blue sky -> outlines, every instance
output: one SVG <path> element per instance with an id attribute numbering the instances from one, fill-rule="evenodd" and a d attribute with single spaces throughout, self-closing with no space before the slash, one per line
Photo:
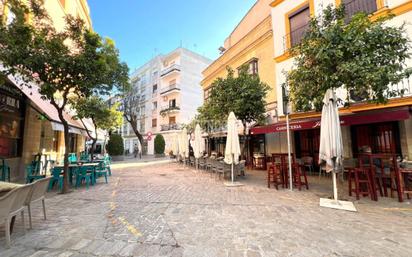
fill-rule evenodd
<path id="1" fill-rule="evenodd" d="M 218 48 L 222 45 L 225 39 L 255 2 L 255 0 L 139 0 L 88 0 L 91 12 L 93 27 L 100 35 L 112 38 L 115 42 L 120 51 L 122 60 L 127 62 L 131 71 L 143 64 L 156 54 L 169 52 L 182 45 L 211 59 L 218 57 Z"/>

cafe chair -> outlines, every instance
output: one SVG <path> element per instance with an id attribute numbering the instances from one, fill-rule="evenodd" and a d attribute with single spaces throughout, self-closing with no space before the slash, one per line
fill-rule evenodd
<path id="1" fill-rule="evenodd" d="M 31 183 L 36 180 L 45 178 L 47 176 L 45 175 L 40 175 L 40 162 L 38 161 L 33 161 L 27 166 L 26 167 L 26 184 Z"/>
<path id="2" fill-rule="evenodd" d="M 7 164 L 4 159 L 1 159 L 0 166 L 0 180 L 2 181 L 6 181 L 10 182 L 10 168 Z"/>
<path id="3" fill-rule="evenodd" d="M 28 210 L 29 224 L 29 228 L 32 229 L 32 222 L 31 207 L 33 203 L 40 201 L 42 201 L 43 212 L 44 220 L 46 220 L 46 212 L 45 199 L 45 195 L 48 189 L 52 177 L 47 177 L 49 178 L 40 179 L 33 183 L 32 189 L 30 193 L 26 199 L 24 205 Z"/>
<path id="4" fill-rule="evenodd" d="M 308 170 L 310 175 L 312 175 L 313 171 L 314 171 L 313 158 L 314 157 L 309 156 L 305 156 L 301 158 L 302 164 L 304 168 Z"/>
<path id="5" fill-rule="evenodd" d="M 93 180 L 94 182 L 93 175 L 94 174 L 87 172 L 91 169 L 90 168 L 86 166 L 83 166 L 79 167 L 77 176 L 76 177 L 76 188 L 80 186 L 83 180 L 85 181 L 86 187 L 88 190 L 90 184 L 93 185 Z"/>
<path id="6" fill-rule="evenodd" d="M 50 179 L 48 190 L 48 191 L 52 190 L 55 183 L 57 183 L 59 191 L 60 189 L 61 191 L 63 187 L 63 183 L 64 177 L 62 174 L 63 168 L 61 167 L 53 167 L 51 171 L 52 175 L 52 176 Z"/>
<path id="7" fill-rule="evenodd" d="M 108 174 L 108 170 L 107 167 L 104 162 L 100 162 L 98 166 L 96 168 L 95 175 L 95 179 L 99 178 L 100 177 L 104 177 L 105 179 L 106 184 L 108 183 L 108 179 L 107 178 Z"/>
<path id="8" fill-rule="evenodd" d="M 267 168 L 267 184 L 269 189 L 271 186 L 272 183 L 278 191 L 278 185 L 284 185 L 284 183 L 282 173 L 282 166 L 280 158 L 275 156 L 272 156 L 271 163 Z M 276 159 L 278 159 L 278 162 L 276 162 Z"/>
<path id="9" fill-rule="evenodd" d="M 14 189 L 7 194 L 14 194 L 15 196 L 13 200 L 5 221 L 6 231 L 6 243 L 9 248 L 10 244 L 10 223 L 13 217 L 18 216 L 16 215 L 20 214 L 22 220 L 23 226 L 24 233 L 26 229 L 25 225 L 24 212 L 24 204 L 26 200 L 32 189 L 33 184 L 27 184 L 29 185 L 22 186 Z"/>
<path id="10" fill-rule="evenodd" d="M 11 211 L 12 205 L 16 196 L 15 191 L 13 190 L 8 193 L 0 198 L 0 224 L 4 224 L 5 228 L 5 232 L 6 246 L 8 249 L 10 246 L 10 226 L 11 218 L 9 215 Z"/>

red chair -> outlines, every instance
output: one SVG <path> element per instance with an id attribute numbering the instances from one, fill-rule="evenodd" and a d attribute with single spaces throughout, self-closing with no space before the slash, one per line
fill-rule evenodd
<path id="1" fill-rule="evenodd" d="M 293 173 L 292 171 L 294 185 L 300 192 L 303 185 L 304 186 L 305 186 L 307 190 L 309 189 L 307 177 L 306 172 L 305 166 L 297 163 L 293 163 L 292 165 Z"/>

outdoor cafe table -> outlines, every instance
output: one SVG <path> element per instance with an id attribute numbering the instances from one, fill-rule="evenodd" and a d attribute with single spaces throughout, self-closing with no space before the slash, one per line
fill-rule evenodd
<path id="1" fill-rule="evenodd" d="M 92 174 L 93 172 L 93 177 L 96 175 L 94 174 L 97 166 L 99 166 L 99 163 L 93 162 L 89 162 L 87 163 L 82 163 L 78 164 L 78 163 L 69 164 L 68 166 L 70 171 L 71 171 L 69 176 L 71 184 L 72 182 L 72 178 L 73 174 L 72 169 L 82 167 L 89 167 L 93 168 Z M 55 165 L 54 167 L 60 168 L 63 169 L 64 167 L 64 165 Z M 63 171 L 62 172 L 63 174 Z"/>

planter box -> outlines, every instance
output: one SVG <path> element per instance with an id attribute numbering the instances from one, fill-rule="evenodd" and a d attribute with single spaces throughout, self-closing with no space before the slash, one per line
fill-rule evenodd
<path id="1" fill-rule="evenodd" d="M 113 161 L 124 161 L 124 156 L 122 155 L 118 155 L 120 156 L 111 156 Z"/>

